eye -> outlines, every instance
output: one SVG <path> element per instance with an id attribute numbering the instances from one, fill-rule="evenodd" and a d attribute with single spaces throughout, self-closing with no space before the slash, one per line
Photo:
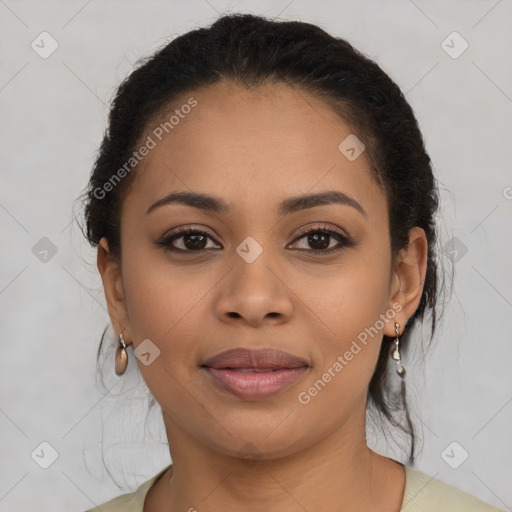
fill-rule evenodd
<path id="1" fill-rule="evenodd" d="M 175 252 L 200 252 L 207 249 L 211 249 L 216 247 L 208 247 L 207 244 L 208 239 L 213 240 L 213 238 L 207 233 L 203 231 L 191 228 L 182 228 L 170 234 L 161 239 L 160 241 L 156 242 L 158 246 L 165 247 L 167 250 Z"/>
<path id="2" fill-rule="evenodd" d="M 155 243 L 171 252 L 202 252 L 209 249 L 215 249 L 222 248 L 219 243 L 217 246 L 208 246 L 208 240 L 215 240 L 206 232 L 198 229 L 190 228 L 179 228 Z M 309 252 L 316 254 L 328 254 L 346 247 L 350 247 L 356 244 L 346 235 L 325 226 L 319 226 L 304 232 L 294 242 L 303 240 L 313 249 L 303 248 L 299 248 L 299 250 Z M 337 246 L 332 246 L 333 239 L 338 242 Z"/>
<path id="3" fill-rule="evenodd" d="M 345 235 L 337 231 L 324 226 L 319 226 L 303 233 L 295 242 L 305 239 L 305 243 L 312 247 L 310 251 L 307 247 L 298 250 L 305 250 L 309 252 L 313 252 L 315 254 L 328 254 L 339 250 L 345 247 L 350 247 L 354 245 L 351 239 Z M 338 241 L 338 245 L 333 247 L 331 244 L 333 238 Z"/>

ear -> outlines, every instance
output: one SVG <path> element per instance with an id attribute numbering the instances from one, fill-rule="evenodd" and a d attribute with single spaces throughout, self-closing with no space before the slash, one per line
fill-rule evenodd
<path id="1" fill-rule="evenodd" d="M 114 328 L 117 339 L 121 333 L 122 332 L 127 345 L 132 339 L 124 293 L 120 263 L 111 255 L 107 239 L 103 237 L 98 244 L 97 261 L 97 266 L 101 276 L 110 319 Z"/>
<path id="2" fill-rule="evenodd" d="M 387 308 L 392 308 L 393 304 L 399 304 L 403 307 L 395 315 L 396 322 L 400 324 L 400 332 L 402 332 L 408 320 L 415 312 L 420 302 L 426 275 L 428 256 L 428 244 L 424 230 L 418 227 L 414 227 L 409 233 L 409 239 L 408 246 L 399 252 L 392 276 L 392 280 L 390 300 Z M 384 329 L 384 335 L 391 337 L 396 337 L 394 322 L 387 322 Z"/>

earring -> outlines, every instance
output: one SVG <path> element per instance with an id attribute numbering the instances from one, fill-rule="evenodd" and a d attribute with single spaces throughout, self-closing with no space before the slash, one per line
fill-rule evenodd
<path id="1" fill-rule="evenodd" d="M 128 361 L 128 355 L 126 350 L 127 346 L 124 339 L 122 332 L 119 338 L 119 344 L 116 349 L 115 362 L 115 372 L 118 376 L 123 375 L 127 367 Z"/>
<path id="2" fill-rule="evenodd" d="M 406 372 L 404 367 L 402 366 L 401 361 L 401 355 L 399 349 L 399 334 L 400 336 L 399 328 L 399 324 L 395 322 L 395 333 L 396 331 L 395 347 L 392 353 L 392 357 L 394 361 L 395 360 L 397 364 L 396 369 L 397 373 L 403 378 Z"/>

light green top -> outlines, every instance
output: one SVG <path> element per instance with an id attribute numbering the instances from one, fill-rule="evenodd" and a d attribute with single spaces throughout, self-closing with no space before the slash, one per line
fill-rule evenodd
<path id="1" fill-rule="evenodd" d="M 503 510 L 494 507 L 457 488 L 437 480 L 418 470 L 406 465 L 405 470 L 406 480 L 403 501 L 399 512 L 504 512 Z M 170 464 L 152 478 L 139 486 L 135 492 L 119 496 L 93 509 L 89 509 L 85 512 L 143 512 L 145 498 L 150 488 L 156 481 L 170 466 Z"/>

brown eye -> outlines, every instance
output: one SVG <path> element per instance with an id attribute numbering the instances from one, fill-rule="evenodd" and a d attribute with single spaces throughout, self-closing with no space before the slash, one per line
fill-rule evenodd
<path id="1" fill-rule="evenodd" d="M 167 248 L 166 250 L 177 252 L 199 252 L 216 247 L 207 247 L 208 239 L 213 240 L 208 233 L 194 229 L 188 228 L 186 229 L 182 229 L 177 233 L 169 235 L 157 242 L 157 245 Z"/>
<path id="2" fill-rule="evenodd" d="M 200 234 L 190 234 L 188 235 L 183 235 L 184 244 L 187 248 L 192 250 L 203 249 L 205 248 L 207 236 Z"/>
<path id="3" fill-rule="evenodd" d="M 328 254 L 337 251 L 346 247 L 351 247 L 355 245 L 351 239 L 344 235 L 336 231 L 326 227 L 319 228 L 317 227 L 302 234 L 295 242 L 304 240 L 306 247 L 299 248 L 299 250 L 316 254 Z M 330 245 L 334 241 L 338 241 L 337 245 Z"/>
<path id="4" fill-rule="evenodd" d="M 312 229 L 302 234 L 294 243 L 304 240 L 306 247 L 299 248 L 299 250 L 316 254 L 328 254 L 346 247 L 351 247 L 355 245 L 348 237 L 327 227 Z M 187 228 L 185 229 L 180 229 L 178 233 L 172 233 L 166 236 L 161 240 L 156 242 L 158 246 L 163 247 L 168 251 L 186 253 L 196 252 L 199 253 L 207 250 L 223 248 L 220 245 L 208 246 L 208 240 L 216 241 L 207 233 L 196 229 Z M 337 244 L 331 245 L 337 241 Z"/>
<path id="5" fill-rule="evenodd" d="M 313 249 L 319 250 L 323 250 L 328 248 L 331 235 L 324 233 L 316 233 L 314 234 L 308 235 L 308 242 Z"/>

